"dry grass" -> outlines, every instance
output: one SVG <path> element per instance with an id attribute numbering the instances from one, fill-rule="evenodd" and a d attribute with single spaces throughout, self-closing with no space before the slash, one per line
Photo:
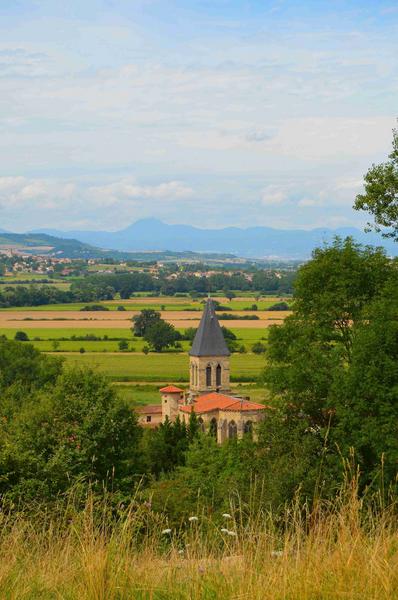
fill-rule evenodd
<path id="1" fill-rule="evenodd" d="M 86 510 L 52 524 L 40 525 L 37 518 L 33 524 L 21 518 L 9 523 L 3 516 L 3 528 L 0 540 L 0 597 L 12 600 L 34 599 L 103 600 L 197 600 L 201 599 L 244 600 L 326 600 L 330 599 L 381 600 L 395 600 L 398 596 L 398 528 L 392 509 L 380 511 L 376 514 L 365 510 L 353 492 L 348 498 L 336 500 L 333 506 L 320 506 L 311 513 L 297 507 L 287 509 L 278 524 L 271 514 L 259 514 L 236 522 L 233 518 L 227 521 L 227 528 L 237 533 L 236 537 L 221 534 L 222 517 L 212 522 L 202 515 L 196 523 L 186 524 L 180 531 L 162 535 L 161 530 L 166 526 L 163 518 L 152 514 L 149 508 L 135 503 L 124 519 L 110 530 L 102 524 L 94 524 L 92 505 L 88 504 Z"/>
<path id="2" fill-rule="evenodd" d="M 0 328 L 21 329 L 41 328 L 46 329 L 59 328 L 71 329 L 76 328 L 131 329 L 131 318 L 139 313 L 139 311 L 125 311 L 121 312 L 113 311 L 90 311 L 86 312 L 66 310 L 53 311 L 17 310 L 13 311 L 0 311 Z M 259 320 L 220 320 L 221 324 L 225 325 L 229 328 L 242 328 L 259 329 L 268 327 L 274 324 L 280 324 L 292 312 L 288 311 L 279 312 L 271 311 L 258 311 L 254 313 L 242 311 L 233 311 L 235 315 L 243 316 L 253 314 L 258 316 Z M 201 312 L 183 311 L 161 311 L 162 318 L 179 328 L 197 327 L 201 316 Z"/>

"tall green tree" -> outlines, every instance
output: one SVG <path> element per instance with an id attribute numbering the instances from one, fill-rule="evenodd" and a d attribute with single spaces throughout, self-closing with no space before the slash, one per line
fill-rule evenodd
<path id="1" fill-rule="evenodd" d="M 349 368 L 344 371 L 342 379 L 336 383 L 332 392 L 331 403 L 335 410 L 335 426 L 331 433 L 331 441 L 336 444 L 344 455 L 348 455 L 350 448 L 355 450 L 356 458 L 362 473 L 363 485 L 369 485 L 374 481 L 378 487 L 381 482 L 378 475 L 383 476 L 386 484 L 396 483 L 398 468 L 398 278 L 385 287 L 385 291 L 366 308 L 364 320 L 357 324 L 354 329 L 352 353 L 352 360 Z"/>
<path id="2" fill-rule="evenodd" d="M 103 485 L 129 494 L 136 478 L 141 471 L 141 458 L 139 449 L 140 429 L 134 414 L 128 406 L 118 398 L 114 390 L 102 375 L 89 370 L 70 370 L 61 375 L 53 387 L 40 390 L 25 403 L 2 428 L 2 444 L 0 451 L 0 490 L 25 501 L 31 498 L 49 500 L 66 491 L 76 482 L 89 482 L 100 491 Z"/>
<path id="3" fill-rule="evenodd" d="M 368 223 L 368 230 L 373 229 L 384 234 L 383 236 L 398 239 L 398 130 L 393 130 L 393 148 L 388 161 L 371 167 L 366 174 L 364 178 L 364 184 L 365 190 L 363 194 L 357 195 L 354 206 L 355 210 L 362 210 L 371 214 L 374 219 L 374 223 Z"/>
<path id="4" fill-rule="evenodd" d="M 173 346 L 180 336 L 174 326 L 161 319 L 160 319 L 146 328 L 143 338 L 157 352 L 161 352 L 168 347 Z"/>
<path id="5" fill-rule="evenodd" d="M 268 351 L 268 363 L 265 373 L 265 380 L 272 394 L 275 411 L 262 423 L 259 444 L 268 451 L 263 454 L 263 470 L 268 473 L 269 490 L 273 489 L 272 498 L 277 502 L 291 496 L 298 487 L 305 494 L 310 494 L 321 481 L 323 492 L 332 493 L 341 473 L 340 457 L 337 448 L 341 445 L 348 456 L 350 439 L 357 444 L 359 438 L 347 436 L 345 444 L 342 434 L 338 433 L 342 415 L 347 419 L 357 417 L 347 407 L 355 408 L 346 400 L 354 390 L 349 384 L 355 374 L 365 377 L 365 363 L 363 341 L 371 333 L 369 327 L 375 325 L 375 314 L 368 308 L 380 302 L 386 289 L 398 278 L 395 267 L 380 249 L 364 248 L 348 240 L 337 240 L 330 246 L 315 250 L 311 261 L 299 269 L 295 286 L 294 313 L 284 321 L 284 326 L 270 328 Z M 381 373 L 389 360 L 387 352 L 378 367 Z M 374 396 L 375 405 L 382 403 L 383 392 Z M 367 388 L 359 385 L 357 391 L 361 399 Z M 377 436 L 377 418 L 374 422 L 374 435 Z M 380 439 L 380 449 L 384 442 Z"/>
<path id="6" fill-rule="evenodd" d="M 148 329 L 153 325 L 157 323 L 162 319 L 160 313 L 152 309 L 143 309 L 139 314 L 133 317 L 133 334 L 138 337 L 143 337 Z"/>

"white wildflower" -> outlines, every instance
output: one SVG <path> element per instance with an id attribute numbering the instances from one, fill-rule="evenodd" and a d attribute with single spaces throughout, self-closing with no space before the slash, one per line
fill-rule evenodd
<path id="1" fill-rule="evenodd" d="M 172 530 L 168 528 L 169 529 L 166 529 L 162 530 L 161 534 L 164 535 L 166 535 L 171 534 Z"/>
<path id="2" fill-rule="evenodd" d="M 221 528 L 221 532 L 227 534 L 228 534 L 228 529 L 224 528 Z"/>
<path id="3" fill-rule="evenodd" d="M 177 552 L 181 555 L 185 554 L 184 553 L 184 550 L 182 549 Z"/>
<path id="4" fill-rule="evenodd" d="M 233 517 L 228 513 L 223 513 L 222 517 L 226 519 L 230 519 Z"/>
<path id="5" fill-rule="evenodd" d="M 283 551 L 272 551 L 271 554 L 272 557 L 279 557 L 283 556 Z"/>
<path id="6" fill-rule="evenodd" d="M 237 536 L 236 532 L 232 531 L 228 531 L 228 535 L 232 537 L 236 537 Z"/>
<path id="7" fill-rule="evenodd" d="M 191 522 L 195 522 L 198 521 L 198 517 L 196 516 L 192 516 L 187 519 Z"/>

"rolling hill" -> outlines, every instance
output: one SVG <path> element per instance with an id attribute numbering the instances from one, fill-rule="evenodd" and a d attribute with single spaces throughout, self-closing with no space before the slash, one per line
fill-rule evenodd
<path id="1" fill-rule="evenodd" d="M 216 253 L 230 253 L 236 256 L 251 258 L 268 258 L 303 259 L 308 258 L 314 248 L 332 240 L 335 235 L 342 237 L 351 236 L 360 243 L 383 246 L 390 255 L 398 255 L 398 245 L 375 234 L 370 234 L 354 228 L 342 228 L 334 229 L 320 228 L 309 230 L 281 230 L 261 226 L 244 229 L 235 227 L 219 229 L 202 229 L 188 225 L 170 225 L 156 219 L 142 219 L 122 230 L 113 232 L 103 231 L 69 231 L 45 230 L 45 233 L 66 238 L 73 238 L 87 244 L 124 252 L 143 251 L 199 252 Z"/>

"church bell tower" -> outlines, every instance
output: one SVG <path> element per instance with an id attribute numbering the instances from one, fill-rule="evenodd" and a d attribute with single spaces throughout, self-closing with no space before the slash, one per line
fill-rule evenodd
<path id="1" fill-rule="evenodd" d="M 224 336 L 216 315 L 213 301 L 209 298 L 206 303 L 202 316 L 199 327 L 196 333 L 190 352 L 190 396 L 193 398 L 204 393 L 215 392 L 230 393 L 230 352 L 225 341 Z"/>

